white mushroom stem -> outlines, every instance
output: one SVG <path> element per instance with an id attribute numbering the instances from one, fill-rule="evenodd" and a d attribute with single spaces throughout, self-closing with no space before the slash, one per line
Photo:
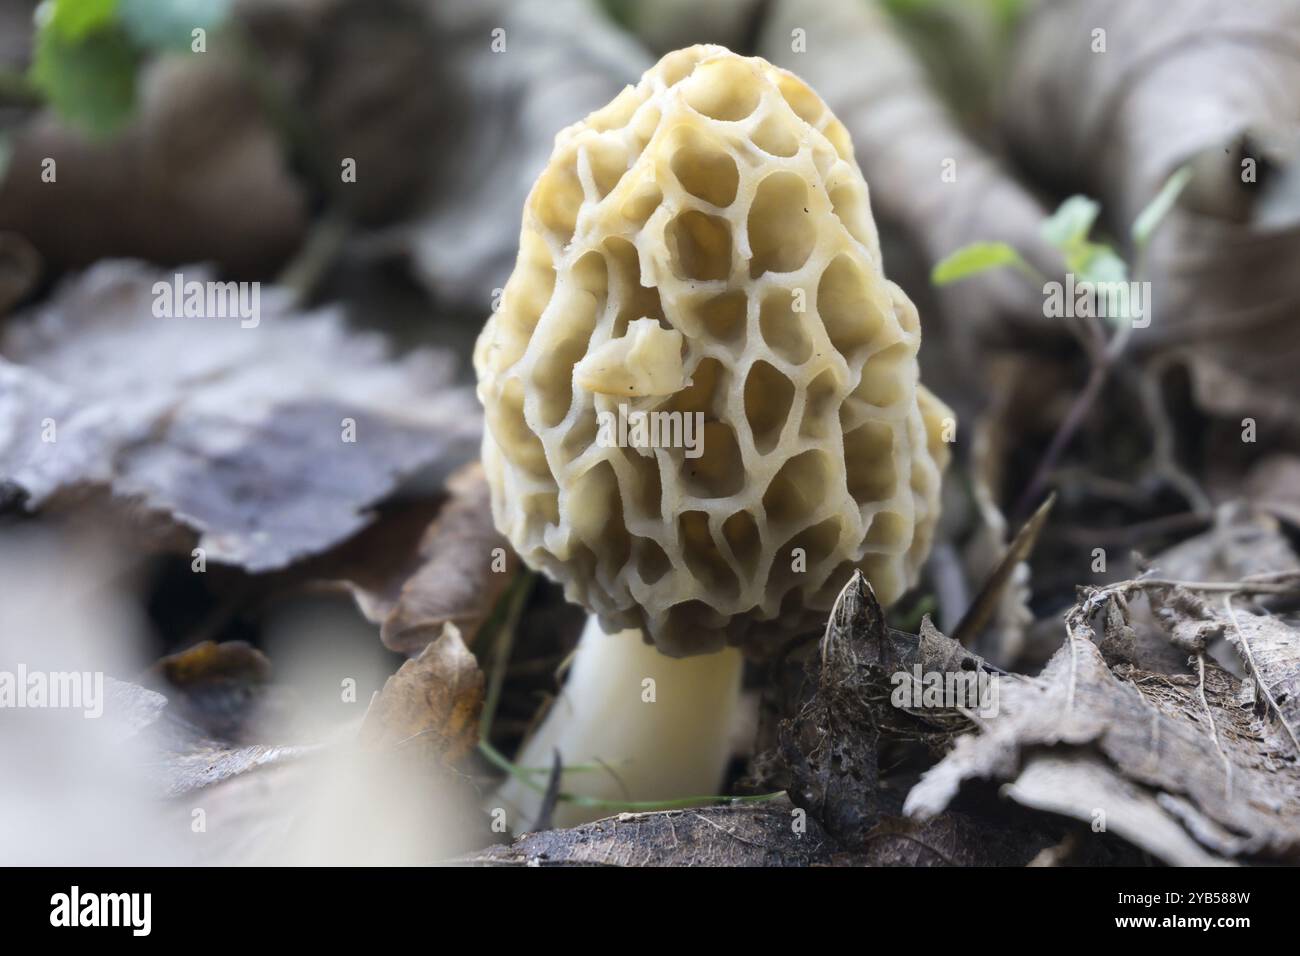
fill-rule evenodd
<path id="1" fill-rule="evenodd" d="M 557 749 L 565 769 L 559 790 L 565 793 L 619 803 L 672 800 L 718 794 L 730 753 L 730 732 L 739 699 L 743 657 L 736 649 L 681 659 L 669 658 L 644 642 L 637 629 L 606 634 L 592 615 L 585 626 L 564 687 L 539 728 L 524 746 L 515 764 L 526 769 L 550 768 Z M 497 798 L 508 811 L 510 828 L 517 833 L 533 829 L 543 794 L 512 777 L 503 786 Z M 552 825 L 569 826 L 610 815 L 617 810 L 562 801 L 556 807 Z M 530 776 L 543 790 L 548 778 L 545 772 Z"/>

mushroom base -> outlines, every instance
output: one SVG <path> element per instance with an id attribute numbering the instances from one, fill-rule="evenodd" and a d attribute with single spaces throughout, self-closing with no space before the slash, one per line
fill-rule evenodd
<path id="1" fill-rule="evenodd" d="M 734 647 L 712 654 L 679 659 L 663 656 L 634 629 L 606 635 L 594 615 L 588 619 L 563 690 L 542 723 L 515 760 L 519 766 L 530 769 L 551 767 L 557 749 L 566 768 L 560 788 L 563 793 L 618 803 L 676 800 L 717 794 L 730 754 L 730 732 L 739 697 L 744 658 Z M 498 792 L 497 802 L 507 808 L 511 829 L 517 833 L 533 828 L 543 795 L 511 777 Z M 555 807 L 554 826 L 571 826 L 611 815 L 617 808 L 585 806 L 564 800 Z M 547 777 L 538 773 L 534 778 L 543 788 Z"/>

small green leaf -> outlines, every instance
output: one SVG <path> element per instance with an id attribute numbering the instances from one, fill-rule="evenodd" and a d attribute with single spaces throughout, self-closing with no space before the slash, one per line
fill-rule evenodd
<path id="1" fill-rule="evenodd" d="M 1192 169 L 1188 166 L 1183 166 L 1172 174 L 1158 193 L 1136 218 L 1131 229 L 1131 234 L 1134 244 L 1139 247 L 1144 246 L 1160 223 L 1173 207 L 1182 191 L 1192 179 Z"/>
<path id="2" fill-rule="evenodd" d="M 1086 242 L 1076 245 L 1069 259 L 1068 265 L 1078 284 L 1087 283 L 1092 285 L 1095 295 L 1095 314 L 1118 326 L 1134 319 L 1133 309 L 1132 290 L 1128 281 L 1128 265 L 1111 247 L 1098 243 Z"/>
<path id="3" fill-rule="evenodd" d="M 1041 224 L 1041 234 L 1046 241 L 1061 250 L 1067 251 L 1073 246 L 1085 241 L 1098 215 L 1100 207 L 1096 201 L 1082 195 L 1075 195 L 1066 199 L 1050 217 Z"/>
<path id="4" fill-rule="evenodd" d="M 118 0 L 50 0 L 49 5 L 38 10 L 38 17 L 41 21 L 41 28 L 53 30 L 60 38 L 73 44 L 111 23 L 118 5 Z"/>
<path id="5" fill-rule="evenodd" d="M 985 271 L 1006 266 L 1014 266 L 1030 271 L 1029 266 L 1011 245 L 1001 242 L 978 242 L 961 247 L 944 258 L 933 267 L 930 280 L 936 285 L 945 285 Z"/>
<path id="6" fill-rule="evenodd" d="M 112 26 L 92 33 L 77 42 L 69 42 L 57 29 L 45 28 L 38 31 L 34 61 L 30 73 L 31 80 L 61 117 L 94 135 L 108 135 L 115 131 L 129 119 L 134 106 L 138 52 L 118 27 Z"/>
<path id="7" fill-rule="evenodd" d="M 230 14 L 231 0 L 120 0 L 120 21 L 130 37 L 139 45 L 148 49 L 167 50 L 190 50 L 193 39 L 192 31 L 198 27 L 210 32 L 225 24 Z"/>
<path id="8" fill-rule="evenodd" d="M 1128 281 L 1128 267 L 1125 261 L 1109 246 L 1097 243 L 1084 243 L 1077 247 L 1068 264 L 1078 279 L 1089 281 L 1095 283 Z"/>

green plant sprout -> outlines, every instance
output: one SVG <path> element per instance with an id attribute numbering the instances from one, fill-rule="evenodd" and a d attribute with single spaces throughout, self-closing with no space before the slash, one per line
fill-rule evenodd
<path id="1" fill-rule="evenodd" d="M 61 118 L 94 137 L 107 137 L 120 129 L 134 114 L 139 70 L 149 54 L 191 51 L 194 30 L 215 31 L 227 24 L 232 0 L 46 0 L 36 11 L 36 34 L 33 62 L 25 81 L 27 90 L 47 102 Z"/>
<path id="2" fill-rule="evenodd" d="M 1082 195 L 1075 195 L 1066 199 L 1040 226 L 1041 235 L 1048 243 L 1061 252 L 1067 269 L 1081 281 L 1096 283 L 1125 282 L 1130 276 L 1129 266 L 1112 246 L 1089 238 L 1100 211 L 1099 202 Z M 932 268 L 931 281 L 939 287 L 997 268 L 1012 267 L 1041 283 L 1047 283 L 1047 277 L 1027 261 L 1021 253 L 1008 243 L 990 241 L 972 243 L 961 247 L 943 258 Z M 1189 166 L 1183 166 L 1171 175 L 1157 194 L 1137 216 L 1129 232 L 1135 253 L 1141 255 L 1158 225 L 1166 217 L 1193 175 Z"/>
<path id="3" fill-rule="evenodd" d="M 1069 197 L 1040 225 L 1041 237 L 1061 253 L 1067 270 L 1079 283 L 1089 283 L 1099 296 L 1119 283 L 1128 283 L 1130 274 L 1141 274 L 1142 257 L 1156 228 L 1164 220 L 1191 179 L 1191 167 L 1184 166 L 1175 171 L 1135 219 L 1129 231 L 1136 264 L 1132 270 L 1111 245 L 1089 239 L 1101 208 L 1098 202 L 1081 194 Z M 1061 454 L 1082 424 L 1128 342 L 1135 325 L 1133 308 L 1136 297 L 1125 295 L 1118 298 L 1121 307 L 1104 310 L 1104 314 L 1118 329 L 1109 339 L 1093 314 L 1087 314 L 1081 327 L 1069 326 L 1079 337 L 1091 364 L 1091 374 L 1058 428 L 1031 479 L 1009 515 L 1014 528 L 1027 518 L 1039 497 L 1044 493 Z M 936 286 L 944 286 L 995 268 L 1012 267 L 1035 280 L 1047 295 L 1050 280 L 1028 262 L 1018 250 L 1004 242 L 976 242 L 957 249 L 932 267 L 931 280 Z"/>

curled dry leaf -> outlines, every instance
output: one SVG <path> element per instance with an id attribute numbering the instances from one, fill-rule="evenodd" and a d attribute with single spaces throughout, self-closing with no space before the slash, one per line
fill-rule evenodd
<path id="1" fill-rule="evenodd" d="M 380 505 L 372 522 L 345 542 L 296 566 L 287 573 L 294 583 L 346 592 L 355 600 L 362 615 L 371 623 L 380 624 L 396 605 L 403 585 L 419 568 L 419 547 L 428 527 L 434 522 L 447 497 L 441 494 L 397 498 Z"/>
<path id="2" fill-rule="evenodd" d="M 1202 656 L 1197 675 L 1153 674 L 1125 664 L 1108 667 L 1080 607 L 1067 616 L 1069 637 L 1038 678 L 1001 680 L 998 713 L 982 722 L 978 733 L 960 737 L 951 752 L 922 778 L 907 797 L 905 812 L 925 819 L 949 805 L 964 781 L 980 778 L 1009 781 L 1008 797 L 1095 823 L 1097 809 L 1106 813 L 1107 827 L 1168 863 L 1204 862 L 1206 855 L 1295 861 L 1300 853 L 1300 771 L 1293 743 L 1239 704 L 1240 681 Z M 1184 605 L 1168 605 L 1173 613 L 1188 613 Z M 1056 763 L 1035 765 L 1039 757 L 1052 758 Z"/>
<path id="3" fill-rule="evenodd" d="M 381 336 L 350 333 L 337 310 L 295 314 L 275 287 L 260 288 L 260 315 L 248 328 L 240 318 L 155 317 L 153 284 L 174 280 L 135 263 L 104 262 L 62 285 L 43 307 L 8 324 L 0 344 L 0 481 L 24 496 L 27 508 L 54 507 L 86 488 L 107 488 L 117 497 L 169 515 L 175 524 L 195 532 L 207 559 L 262 573 L 330 548 L 370 523 L 369 507 L 390 494 L 402 479 L 424 469 L 448 469 L 472 457 L 480 427 L 480 414 L 469 389 L 453 387 L 454 359 L 440 351 L 418 350 L 394 360 Z M 185 282 L 210 280 L 205 269 L 186 268 Z"/>
<path id="4" fill-rule="evenodd" d="M 474 656 L 465 646 L 455 625 L 447 624 L 439 638 L 429 644 L 418 657 L 408 661 L 388 680 L 371 705 L 359 734 L 359 739 L 370 747 L 387 748 L 414 745 L 433 755 L 444 765 L 453 765 L 471 752 L 478 744 L 478 724 L 484 701 L 485 679 Z"/>
<path id="5" fill-rule="evenodd" d="M 859 845 L 867 832 L 881 815 L 878 756 L 879 732 L 867 676 L 860 667 L 860 656 L 870 660 L 886 630 L 883 612 L 861 573 L 857 571 L 836 600 L 816 664 L 815 691 L 794 716 L 779 726 L 779 753 L 788 771 L 790 798 L 822 823 L 830 833 L 846 844 Z"/>
<path id="6" fill-rule="evenodd" d="M 1216 508 L 1210 529 L 1158 553 L 1149 563 L 1163 579 L 1205 582 L 1229 582 L 1251 577 L 1258 574 L 1300 570 L 1300 561 L 1277 520 L 1263 509 L 1237 502 L 1229 502 Z"/>
<path id="7" fill-rule="evenodd" d="M 1145 563 L 1159 579 L 1198 582 L 1233 582 L 1264 573 L 1300 571 L 1300 562 L 1277 521 L 1269 514 L 1239 502 L 1228 502 L 1214 509 L 1211 528 L 1162 551 Z M 1171 599 L 1184 606 L 1195 608 L 1196 621 L 1200 621 L 1201 600 L 1192 594 L 1157 590 L 1149 593 L 1149 602 L 1136 601 L 1123 607 L 1123 617 L 1132 627 L 1131 651 L 1126 659 L 1146 671 L 1165 673 L 1189 673 L 1187 646 L 1172 638 L 1185 616 L 1160 621 L 1161 607 Z M 1224 641 L 1216 639 L 1204 648 L 1221 664 L 1241 676 L 1237 659 Z M 1120 631 L 1108 626 L 1101 645 L 1110 659 L 1109 638 Z M 1215 630 L 1226 639 L 1221 625 Z"/>
<path id="8" fill-rule="evenodd" d="M 961 673 L 980 670 L 982 661 L 924 621 L 920 637 L 889 629 L 868 582 L 857 572 L 838 596 L 817 656 L 810 664 L 808 682 L 813 692 L 779 727 L 779 755 L 785 766 L 791 799 L 818 819 L 846 848 L 859 848 L 890 806 L 881 786 L 878 758 L 879 739 L 905 721 L 914 737 L 923 733 L 913 711 L 894 707 L 890 698 L 898 673 Z M 926 708 L 922 714 L 931 734 L 941 737 L 944 727 L 965 726 L 965 717 L 958 711 Z"/>
<path id="9" fill-rule="evenodd" d="M 1144 847 L 1169 864 L 1183 866 L 1223 865 L 1224 861 L 1201 846 L 1176 817 L 1166 811 L 1157 796 L 1132 782 L 1094 755 L 1087 754 L 1064 757 L 1048 754 L 1030 756 L 1014 781 L 1003 788 L 1003 793 L 1022 806 L 1075 818 L 1090 824 L 1103 823 L 1107 830 L 1138 846 Z"/>

